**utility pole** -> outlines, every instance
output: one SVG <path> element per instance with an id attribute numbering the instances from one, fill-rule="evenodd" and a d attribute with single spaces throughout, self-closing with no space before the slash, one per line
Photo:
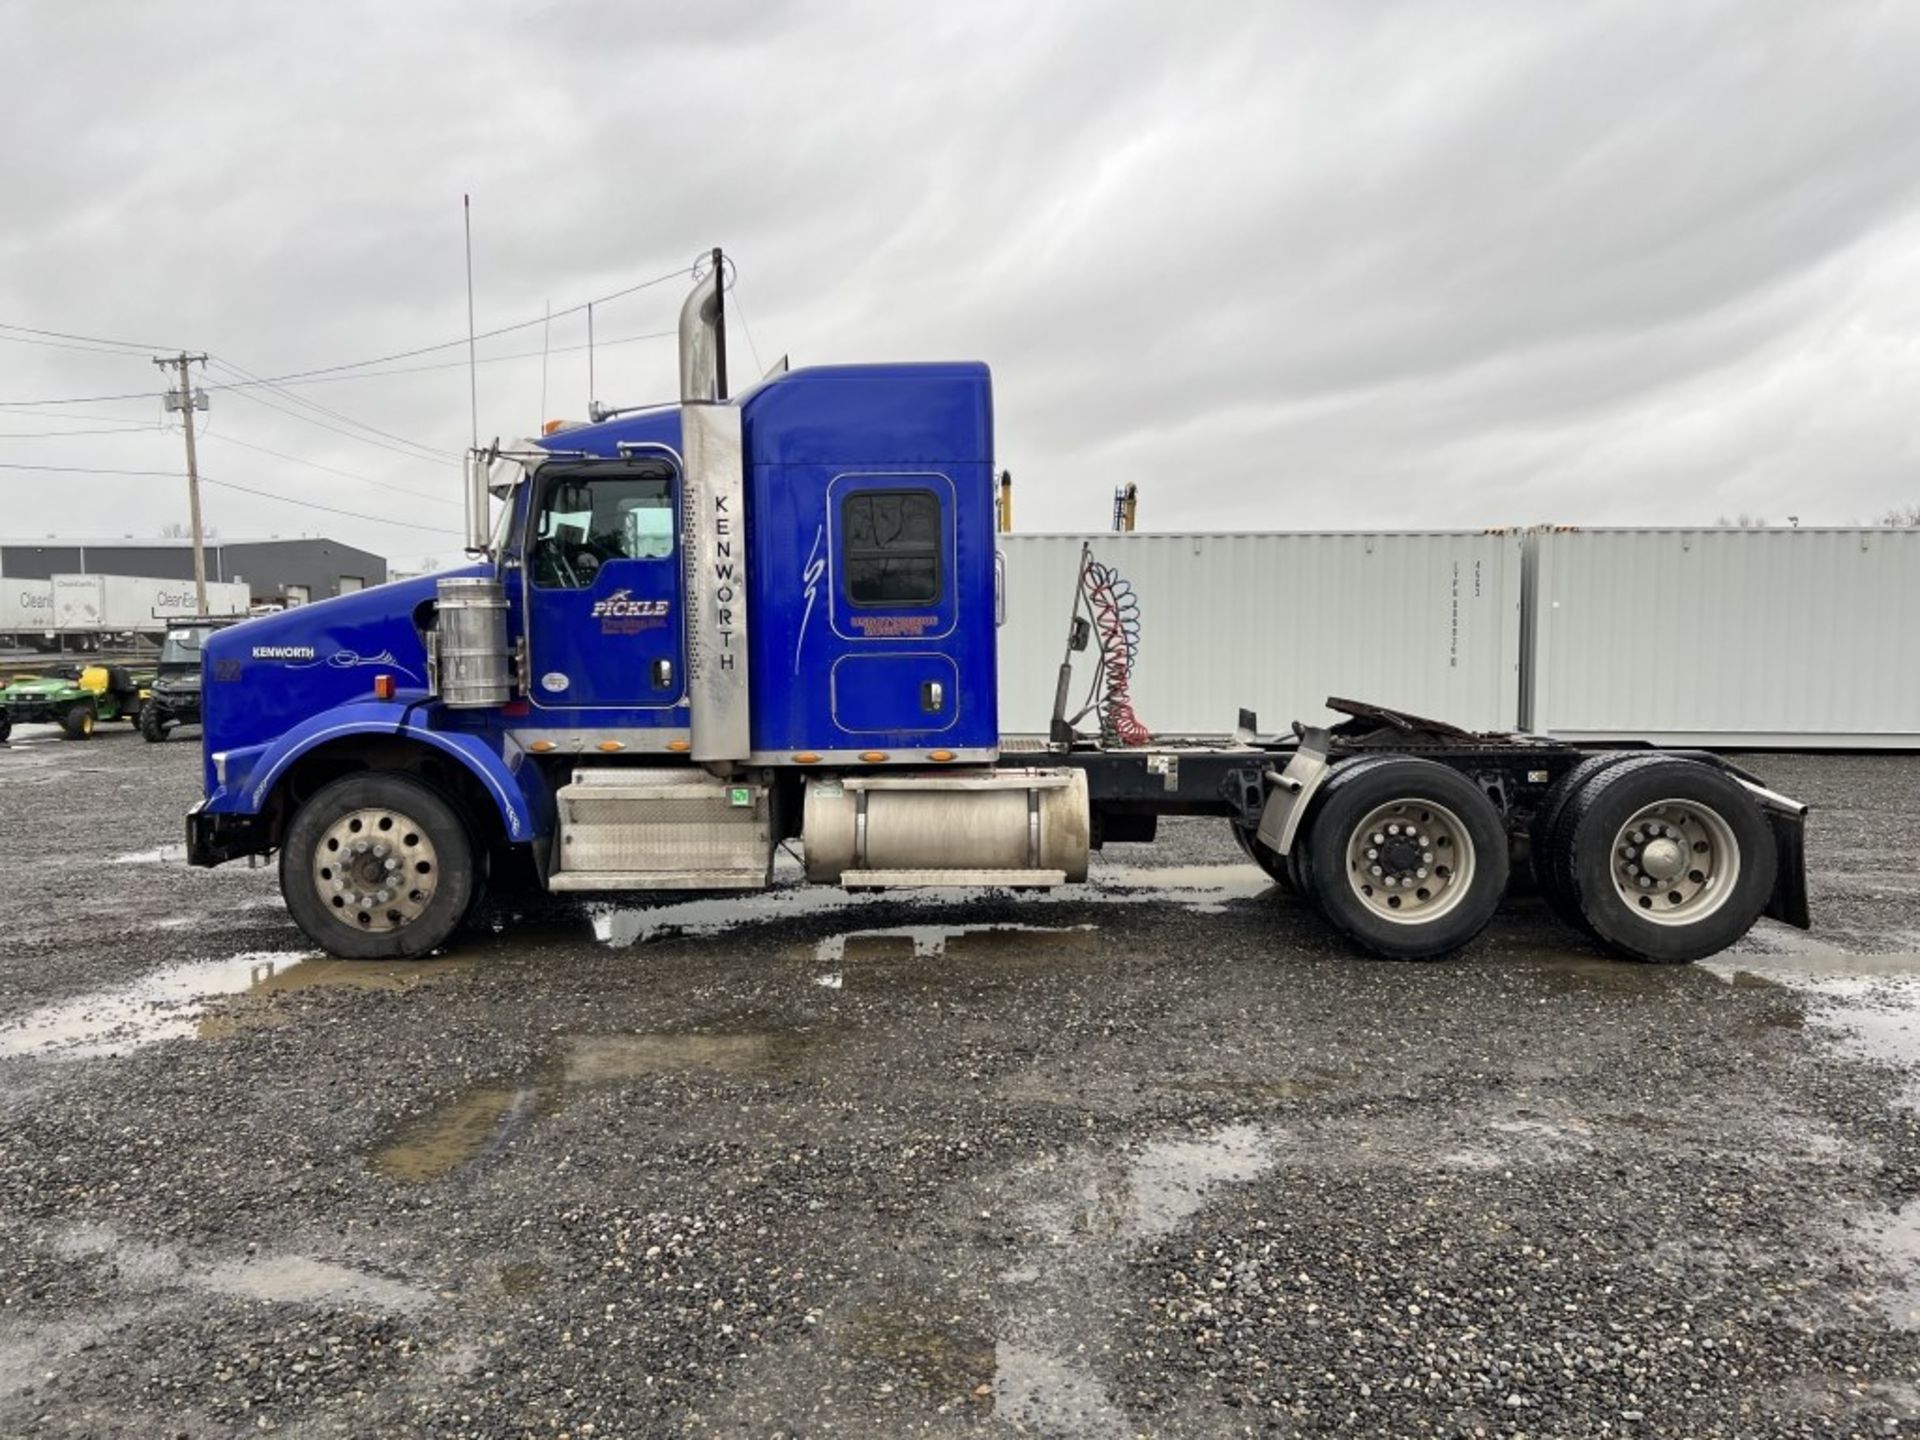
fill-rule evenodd
<path id="1" fill-rule="evenodd" d="M 184 427 L 197 614 L 204 617 L 209 613 L 206 586 L 206 571 L 194 427 L 194 410 L 208 408 L 208 398 L 205 390 L 195 390 L 191 384 L 190 367 L 194 362 L 204 365 L 208 357 L 203 353 L 195 355 L 183 352 L 173 357 L 155 357 L 152 363 L 164 370 L 171 368 L 178 370 L 179 390 L 170 390 L 166 397 L 166 409 L 181 411 Z"/>

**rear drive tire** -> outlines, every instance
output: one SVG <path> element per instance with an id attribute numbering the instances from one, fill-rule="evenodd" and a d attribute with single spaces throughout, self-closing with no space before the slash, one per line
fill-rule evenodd
<path id="1" fill-rule="evenodd" d="M 1645 752 L 1615 752 L 1589 756 L 1576 763 L 1550 790 L 1531 826 L 1531 861 L 1537 887 L 1557 916 L 1570 927 L 1591 933 L 1574 897 L 1571 870 L 1573 852 L 1572 823 L 1564 818 L 1572 800 L 1595 777 L 1630 761 L 1645 758 Z"/>
<path id="2" fill-rule="evenodd" d="M 1292 868 L 1285 857 L 1280 856 L 1259 840 L 1256 830 L 1248 828 L 1236 821 L 1230 821 L 1230 827 L 1239 846 L 1253 863 L 1285 890 L 1293 892 L 1295 888 Z"/>
<path id="3" fill-rule="evenodd" d="M 280 860 L 281 888 L 289 911 L 306 935 L 330 954 L 343 959 L 400 959 L 422 957 L 446 941 L 470 910 L 476 882 L 473 842 L 454 808 L 433 789 L 406 776 L 374 773 L 345 777 L 322 788 L 297 811 L 288 829 Z"/>
<path id="4" fill-rule="evenodd" d="M 1305 843 L 1304 873 L 1320 913 L 1349 940 L 1371 954 L 1390 959 L 1435 959 L 1467 945 L 1491 919 L 1506 890 L 1509 868 L 1508 845 L 1502 816 L 1477 786 L 1443 764 L 1411 757 L 1370 757 L 1370 763 L 1338 768 L 1321 793 Z"/>
<path id="5" fill-rule="evenodd" d="M 1764 909 L 1773 886 L 1778 858 L 1771 826 L 1753 798 L 1733 779 L 1701 762 L 1644 755 L 1594 775 L 1569 802 L 1558 827 L 1571 833 L 1565 857 L 1571 897 L 1585 931 L 1619 955 L 1642 962 L 1680 964 L 1714 955 L 1744 936 Z"/>
<path id="6" fill-rule="evenodd" d="M 97 719 L 97 711 L 93 700 L 80 700 L 70 705 L 60 721 L 64 738 L 71 740 L 86 740 L 93 735 Z"/>
<path id="7" fill-rule="evenodd" d="M 138 727 L 144 739 L 151 743 L 165 741 L 167 733 L 167 725 L 161 707 L 149 700 L 141 709 L 138 719 Z"/>

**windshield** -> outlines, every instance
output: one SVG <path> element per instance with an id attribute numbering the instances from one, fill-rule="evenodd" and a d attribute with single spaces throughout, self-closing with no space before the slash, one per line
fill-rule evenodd
<path id="1" fill-rule="evenodd" d="M 200 663 L 202 642 L 210 629 L 189 629 L 185 630 L 171 630 L 165 635 L 160 654 L 160 663 L 164 665 L 196 666 Z"/>

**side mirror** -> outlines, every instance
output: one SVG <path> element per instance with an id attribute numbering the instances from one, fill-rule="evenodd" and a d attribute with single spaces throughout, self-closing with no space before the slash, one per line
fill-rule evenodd
<path id="1" fill-rule="evenodd" d="M 1006 566 L 1004 553 L 996 549 L 994 556 L 994 621 L 996 628 L 1004 626 L 1006 619 Z"/>

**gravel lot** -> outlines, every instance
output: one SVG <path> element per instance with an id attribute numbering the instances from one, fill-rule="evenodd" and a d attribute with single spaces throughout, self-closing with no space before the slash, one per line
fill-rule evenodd
<path id="1" fill-rule="evenodd" d="M 1764 922 L 1735 956 L 1672 970 L 1602 960 L 1520 900 L 1467 957 L 1432 966 L 1354 960 L 1244 863 L 1219 824 L 1167 826 L 1163 845 L 1110 850 L 1091 894 L 898 904 L 805 890 L 658 909 L 554 908 L 421 966 L 345 966 L 313 957 L 282 911 L 270 869 L 186 870 L 179 817 L 198 792 L 198 740 L 151 746 L 114 726 L 86 745 L 23 728 L 0 770 L 0 1418 L 3 1436 L 579 1436 L 1876 1435 L 1920 1430 L 1920 1151 L 1911 1024 L 1920 1002 L 1920 758 L 1761 756 L 1752 767 L 1817 807 L 1810 841 L 1817 929 L 1811 937 Z"/>

